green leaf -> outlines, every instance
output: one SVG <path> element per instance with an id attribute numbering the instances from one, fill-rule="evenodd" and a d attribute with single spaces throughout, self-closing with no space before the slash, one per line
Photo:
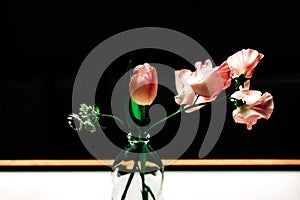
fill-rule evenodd
<path id="1" fill-rule="evenodd" d="M 140 105 L 136 103 L 131 99 L 130 98 L 129 108 L 129 112 L 130 116 L 135 123 L 140 126 L 145 126 L 149 124 L 151 120 L 149 116 L 149 110 L 150 106 L 146 105 L 147 106 Z"/>
<path id="2" fill-rule="evenodd" d="M 139 105 L 137 104 L 131 99 L 130 102 L 131 104 L 131 108 L 134 118 L 140 121 L 142 121 L 142 115 Z"/>

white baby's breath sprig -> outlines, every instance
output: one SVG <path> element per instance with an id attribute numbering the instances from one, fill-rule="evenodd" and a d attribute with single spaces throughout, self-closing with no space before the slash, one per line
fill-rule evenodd
<path id="1" fill-rule="evenodd" d="M 99 124 L 98 121 L 101 114 L 99 108 L 96 106 L 89 106 L 85 104 L 81 104 L 79 110 L 80 111 L 78 114 L 74 113 L 70 114 L 68 118 L 68 123 L 71 128 L 77 131 L 79 131 L 83 128 L 92 133 L 96 132 L 97 128 L 97 126 L 100 126 L 102 128 Z M 74 123 L 76 123 L 78 124 L 78 128 L 75 127 Z"/>

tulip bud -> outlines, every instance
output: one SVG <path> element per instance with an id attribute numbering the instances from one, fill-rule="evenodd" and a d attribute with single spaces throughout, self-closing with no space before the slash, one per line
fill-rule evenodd
<path id="1" fill-rule="evenodd" d="M 148 63 L 144 63 L 144 65 L 139 65 L 134 68 L 132 76 L 129 85 L 129 90 L 131 99 L 137 104 L 140 105 L 151 105 L 155 98 L 157 94 L 158 86 L 158 81 L 156 69 L 149 64 Z"/>

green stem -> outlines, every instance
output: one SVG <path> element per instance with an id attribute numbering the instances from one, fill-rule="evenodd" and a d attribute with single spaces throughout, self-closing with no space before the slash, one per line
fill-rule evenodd
<path id="1" fill-rule="evenodd" d="M 141 114 L 141 121 L 145 121 L 146 117 L 146 113 L 145 106 L 139 105 L 139 107 Z"/>
<path id="2" fill-rule="evenodd" d="M 243 88 L 244 83 L 248 80 L 250 80 L 250 78 L 246 78 L 245 79 L 244 74 L 241 74 L 239 77 L 235 78 L 235 86 L 233 90 L 226 96 L 228 100 L 229 98 L 230 100 L 230 97 L 234 92 L 238 90 L 241 85 Z"/>
<path id="3" fill-rule="evenodd" d="M 148 200 L 148 192 L 145 182 L 145 173 L 146 169 L 147 155 L 147 144 L 145 143 L 143 143 L 141 148 L 140 157 L 141 169 L 139 170 L 141 170 L 140 174 L 142 181 L 142 194 L 143 200 Z"/>
<path id="4" fill-rule="evenodd" d="M 192 105 L 185 107 L 180 107 L 177 111 L 170 115 L 165 118 L 162 119 L 158 121 L 149 127 L 146 132 L 147 132 L 151 131 L 149 130 L 156 126 L 170 118 L 176 115 L 181 112 L 192 108 L 195 107 L 203 105 L 209 104 L 212 102 L 207 102 L 196 104 L 195 104 L 199 96 L 197 96 L 193 104 L 194 105 Z M 226 94 L 226 99 L 230 99 L 230 96 L 236 91 L 237 91 L 240 85 L 236 85 L 234 89 L 227 95 Z M 215 102 L 217 101 L 216 99 Z"/>
<path id="5" fill-rule="evenodd" d="M 197 101 L 199 97 L 199 95 L 197 94 L 195 99 L 193 103 L 194 106 Z"/>
<path id="6" fill-rule="evenodd" d="M 155 196 L 152 191 L 150 187 L 149 186 L 145 184 L 145 187 L 150 194 L 153 199 L 154 200 L 155 200 Z M 148 197 L 147 196 L 147 198 L 148 198 Z"/>
<path id="7" fill-rule="evenodd" d="M 123 105 L 125 116 L 125 118 L 127 126 L 130 130 L 133 130 L 134 123 L 131 120 L 129 112 L 127 108 L 128 108 L 128 99 L 123 97 Z M 124 80 L 124 91 L 128 89 L 128 85 L 130 81 L 131 77 L 131 73 L 127 73 L 132 69 L 132 60 L 129 60 L 129 61 L 126 72 Z"/>
<path id="8" fill-rule="evenodd" d="M 174 116 L 179 113 L 180 113 L 184 110 L 183 107 L 180 107 L 177 111 L 170 115 L 165 118 L 162 119 L 158 121 L 149 127 L 146 132 L 148 133 L 150 130 L 151 129 L 161 123 Z"/>
<path id="9" fill-rule="evenodd" d="M 146 184 L 145 183 L 145 175 L 144 173 L 140 173 L 140 174 L 142 181 L 142 189 L 143 187 L 142 192 L 142 194 L 143 200 L 148 200 L 148 194 L 149 192 L 153 200 L 155 200 L 155 196 L 152 191 L 150 187 Z"/>
<path id="10" fill-rule="evenodd" d="M 142 194 L 143 200 L 148 200 L 148 192 L 145 182 L 145 176 L 144 178 L 145 174 L 143 172 L 141 173 L 140 174 L 142 181 Z"/>
<path id="11" fill-rule="evenodd" d="M 205 102 L 203 103 L 195 104 L 185 107 L 184 107 L 182 111 L 184 111 L 190 109 L 194 107 L 198 107 L 198 106 L 210 104 L 212 102 Z"/>
<path id="12" fill-rule="evenodd" d="M 121 200 L 124 200 L 126 198 L 127 192 L 132 181 L 134 174 L 135 173 L 130 173 L 130 175 L 127 183 L 125 187 L 125 189 L 122 195 Z"/>
<path id="13" fill-rule="evenodd" d="M 133 173 L 130 173 L 130 175 L 128 179 L 127 183 L 125 187 L 125 189 L 122 195 L 121 200 L 125 200 L 129 187 L 132 181 L 133 177 L 135 173 L 131 172 Z M 133 167 L 134 170 L 137 166 L 137 163 L 136 161 Z"/>
<path id="14" fill-rule="evenodd" d="M 125 127 L 125 123 L 119 118 L 113 115 L 105 114 L 101 114 L 101 117 L 107 117 L 111 118 L 115 120 Z"/>
<path id="15" fill-rule="evenodd" d="M 227 99 L 230 99 L 230 96 L 236 91 L 237 91 L 240 85 L 236 85 L 234 89 L 228 94 L 226 96 Z"/>

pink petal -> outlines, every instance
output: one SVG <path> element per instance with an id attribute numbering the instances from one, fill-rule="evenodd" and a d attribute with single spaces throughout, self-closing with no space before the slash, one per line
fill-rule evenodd
<path id="1" fill-rule="evenodd" d="M 274 102 L 273 97 L 270 93 L 266 92 L 267 93 L 264 93 L 260 99 L 252 105 L 251 104 L 253 112 L 254 111 L 264 118 L 269 119 L 274 109 Z"/>
<path id="2" fill-rule="evenodd" d="M 253 125 L 254 125 L 258 122 L 256 121 L 262 117 L 258 115 L 251 115 L 247 118 L 245 118 L 239 115 L 238 111 L 236 110 L 234 110 L 233 114 L 233 118 L 236 123 L 246 124 L 248 130 L 251 130 Z"/>
<path id="3" fill-rule="evenodd" d="M 218 71 L 221 77 L 222 77 L 222 81 L 224 86 L 223 89 L 226 89 L 231 85 L 233 74 L 234 76 L 234 72 L 233 71 L 228 64 L 227 61 L 225 61 L 218 67 Z"/>
<path id="4" fill-rule="evenodd" d="M 208 87 L 207 88 L 207 83 L 203 81 L 199 82 L 191 83 L 190 85 L 192 89 L 195 93 L 208 99 L 212 96 Z"/>
<path id="5" fill-rule="evenodd" d="M 146 62 L 144 65 L 140 65 L 136 66 L 133 72 L 129 85 L 129 89 L 130 95 L 133 101 L 140 105 L 151 105 L 154 100 L 157 94 L 158 86 L 158 81 L 156 69 Z"/>
<path id="6" fill-rule="evenodd" d="M 201 105 L 199 106 L 192 107 L 190 108 L 185 110 L 186 113 L 190 113 L 198 110 L 205 106 L 206 105 Z"/>
<path id="7" fill-rule="evenodd" d="M 202 62 L 196 62 L 195 65 L 195 70 L 192 74 L 187 80 L 194 92 L 199 95 L 209 99 L 211 95 L 208 86 L 207 81 L 206 79 L 217 69 L 213 69 L 212 66 L 212 64 L 210 60 L 206 60 L 203 65 Z"/>
<path id="8" fill-rule="evenodd" d="M 216 98 L 219 93 L 223 90 L 227 88 L 231 85 L 231 79 L 233 75 L 233 71 L 232 70 L 227 63 L 228 62 L 224 62 L 221 66 L 213 68 L 212 69 L 211 61 L 207 60 L 203 66 L 200 61 L 195 64 L 196 70 L 192 76 L 194 78 L 188 80 L 194 92 L 201 96 L 203 96 L 206 100 L 210 100 L 210 101 Z"/>
<path id="9" fill-rule="evenodd" d="M 192 72 L 190 70 L 186 69 L 181 69 L 183 70 L 176 70 L 175 73 L 175 81 L 176 89 L 178 93 L 179 94 L 175 96 L 175 102 L 180 105 L 190 105 L 193 103 L 195 96 L 195 94 L 190 86 L 187 82 L 188 77 L 191 76 Z"/>
<path id="10" fill-rule="evenodd" d="M 247 125 L 247 129 L 250 130 L 252 129 L 252 125 L 256 124 L 257 120 L 262 118 L 269 119 L 272 113 L 274 108 L 274 104 L 273 97 L 270 93 L 266 92 L 262 96 L 260 91 L 250 90 L 240 90 L 242 91 L 235 92 L 232 96 L 232 97 L 246 101 L 246 104 L 234 110 L 232 114 L 235 121 L 235 122 L 239 123 L 243 123 Z"/>
<path id="11" fill-rule="evenodd" d="M 250 88 L 250 80 L 248 80 L 244 82 L 244 87 L 240 86 L 240 90 L 249 90 Z"/>
<path id="12" fill-rule="evenodd" d="M 188 93 L 185 93 L 178 95 L 175 96 L 175 102 L 179 105 L 192 105 L 195 98 L 195 95 L 193 91 L 192 91 Z"/>
<path id="13" fill-rule="evenodd" d="M 245 77 L 247 78 L 251 78 L 255 68 L 260 60 L 264 57 L 264 55 L 253 49 L 241 49 L 243 50 L 237 52 L 228 58 L 227 61 L 230 66 L 234 71 L 235 74 L 239 76 L 239 75 L 244 74 Z"/>
<path id="14" fill-rule="evenodd" d="M 262 93 L 260 91 L 256 90 L 240 90 L 235 92 L 230 96 L 237 99 L 241 99 L 247 102 L 247 104 L 251 104 L 257 101 L 261 98 Z"/>
<path id="15" fill-rule="evenodd" d="M 195 99 L 192 101 L 195 102 L 193 105 L 185 106 L 184 109 L 185 107 L 185 112 L 188 113 L 190 113 L 198 110 L 205 106 L 206 104 L 203 103 L 207 103 L 213 100 L 211 99 L 208 100 L 201 96 L 196 96 L 195 94 Z M 203 105 L 200 105 L 201 104 Z"/>
<path id="16" fill-rule="evenodd" d="M 192 72 L 190 70 L 186 69 L 181 69 L 183 70 L 176 70 L 175 73 L 175 83 L 176 89 L 178 93 L 178 94 L 182 94 L 185 91 L 190 91 L 191 89 L 189 85 L 186 80 L 187 80 L 190 75 L 191 77 Z"/>
<path id="17" fill-rule="evenodd" d="M 212 63 L 210 59 L 208 59 L 203 63 L 200 61 L 195 63 L 195 70 L 194 74 L 197 75 L 193 78 L 196 79 L 206 79 L 204 78 L 208 76 L 213 72 L 213 68 Z"/>

